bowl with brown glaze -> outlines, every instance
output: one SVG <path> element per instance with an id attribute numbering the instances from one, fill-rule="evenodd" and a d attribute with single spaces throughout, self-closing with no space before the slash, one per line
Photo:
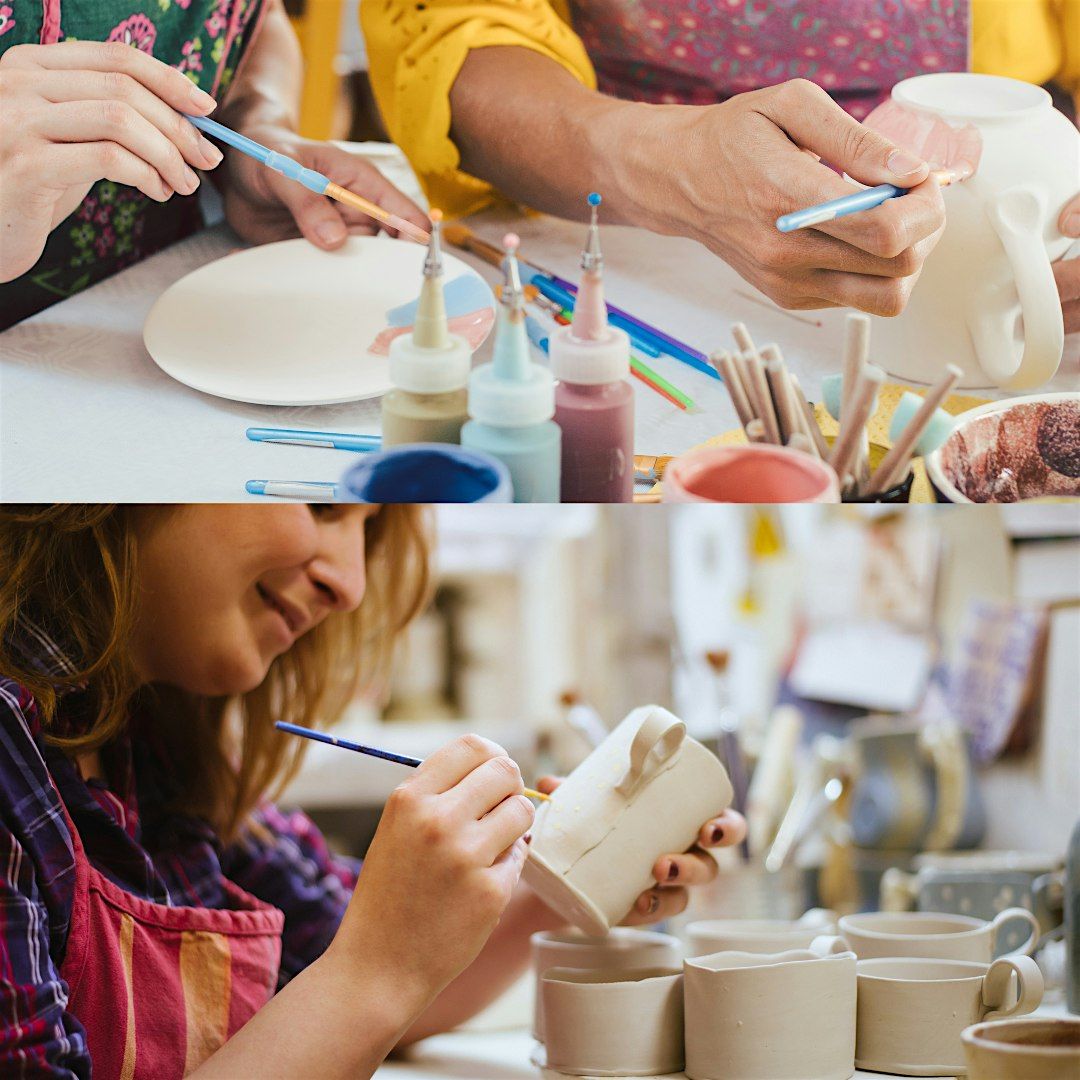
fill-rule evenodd
<path id="1" fill-rule="evenodd" d="M 962 414 L 947 441 L 925 459 L 926 470 L 939 502 L 966 503 L 999 503 L 1080 498 L 1080 392 L 1062 392 L 1013 398 L 986 404 Z"/>

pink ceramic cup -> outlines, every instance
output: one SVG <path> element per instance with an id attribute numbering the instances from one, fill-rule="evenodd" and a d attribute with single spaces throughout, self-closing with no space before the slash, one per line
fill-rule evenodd
<path id="1" fill-rule="evenodd" d="M 663 475 L 662 501 L 666 503 L 761 503 L 840 502 L 839 484 L 835 473 L 829 465 L 804 452 L 774 445 L 753 444 L 699 449 L 691 451 L 670 462 Z"/>

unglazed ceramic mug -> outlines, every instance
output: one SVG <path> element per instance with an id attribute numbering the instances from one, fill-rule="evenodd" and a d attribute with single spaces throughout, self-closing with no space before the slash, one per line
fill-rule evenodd
<path id="1" fill-rule="evenodd" d="M 752 1077 L 773 1080 L 847 1080 L 854 1072 L 856 1017 L 856 959 L 839 940 L 827 937 L 816 939 L 811 949 L 769 954 L 726 952 L 690 959 L 684 962 L 686 1073 L 693 1080 L 745 1080 Z"/>
<path id="2" fill-rule="evenodd" d="M 1044 982 L 1036 962 L 1026 955 L 1000 959 L 989 965 L 966 961 L 922 959 L 909 957 L 860 960 L 857 964 L 857 1030 L 855 1064 L 859 1069 L 913 1076 L 962 1075 L 965 1071 L 961 1033 L 970 1024 L 1029 1013 L 1040 1004 Z"/>
<path id="3" fill-rule="evenodd" d="M 1027 939 L 1013 954 L 1031 954 L 1040 935 L 1038 922 L 1030 911 L 1015 907 L 1006 909 L 990 921 L 959 915 L 923 912 L 871 912 L 844 916 L 839 921 L 839 932 L 860 960 L 882 957 L 914 957 L 961 960 L 988 964 L 994 957 L 996 939 L 1003 926 L 1014 919 L 1025 920 L 1031 930 Z"/>
<path id="4" fill-rule="evenodd" d="M 809 947 L 817 936 L 836 933 L 836 913 L 825 909 L 815 908 L 807 911 L 798 920 L 764 919 L 728 919 L 695 921 L 686 926 L 687 957 L 695 957 L 723 951 L 736 951 L 752 953 L 774 953 Z"/>
<path id="5" fill-rule="evenodd" d="M 1036 85 L 991 75 L 964 73 L 935 73 L 901 81 L 892 88 L 892 103 L 868 117 L 866 123 L 911 150 L 902 133 L 885 119 L 886 110 L 925 124 L 943 120 L 947 130 L 968 129 L 982 146 L 974 177 L 942 189 L 948 220 L 936 248 L 930 253 L 904 312 L 899 317 L 874 319 L 874 361 L 904 379 L 932 384 L 947 361 L 959 365 L 964 372 L 960 387 L 997 385 L 1016 390 L 1038 387 L 1054 375 L 1062 356 L 1064 336 L 1062 309 L 1050 262 L 1065 254 L 1072 242 L 1057 226 L 1062 209 L 1077 192 L 1080 169 L 1080 135 L 1066 116 L 1054 109 L 1050 94 Z"/>
<path id="6" fill-rule="evenodd" d="M 698 448 L 672 460 L 665 469 L 662 485 L 662 501 L 666 503 L 704 502 L 709 503 L 763 503 L 840 502 L 839 484 L 835 473 L 828 464 L 804 452 L 785 447 L 760 444 Z"/>
<path id="7" fill-rule="evenodd" d="M 677 969 L 683 958 L 678 938 L 659 932 L 615 926 L 606 936 L 592 937 L 576 931 L 535 933 L 530 939 L 534 972 L 536 976 L 536 992 L 534 1002 L 533 1036 L 540 1042 L 544 1042 L 544 1024 L 541 987 L 542 976 L 551 968 L 590 970 L 611 973 L 640 968 L 668 967 Z"/>
<path id="8" fill-rule="evenodd" d="M 683 1020 L 683 975 L 679 969 L 660 967 L 619 972 L 553 968 L 540 979 L 544 1014 L 547 1019 L 546 1068 L 563 1074 L 597 1076 L 653 1076 L 681 1071 L 684 1061 Z"/>
<path id="9" fill-rule="evenodd" d="M 962 1035 L 969 1077 L 973 1080 L 1073 1080 L 1080 1075 L 1080 1018 L 1034 1018 L 980 1023 L 966 1029 Z"/>
<path id="10" fill-rule="evenodd" d="M 695 842 L 701 826 L 731 804 L 732 787 L 722 764 L 710 751 L 686 734 L 685 723 L 660 706 L 645 706 L 630 713 L 537 810 L 523 877 L 548 905 L 587 934 L 602 935 L 627 915 L 639 894 L 655 884 L 652 869 L 660 855 L 686 850 Z"/>

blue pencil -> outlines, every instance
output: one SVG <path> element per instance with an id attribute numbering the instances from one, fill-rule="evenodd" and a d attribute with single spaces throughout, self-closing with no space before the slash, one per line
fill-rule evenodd
<path id="1" fill-rule="evenodd" d="M 338 738 L 323 732 L 290 723 L 280 721 L 275 723 L 276 728 L 287 733 L 410 767 L 415 768 L 424 763 L 422 759 Z M 548 801 L 550 797 L 526 787 L 522 793 L 531 798 Z"/>
<path id="2" fill-rule="evenodd" d="M 878 206 L 890 199 L 906 195 L 910 189 L 898 187 L 891 184 L 882 184 L 808 208 L 783 215 L 776 220 L 778 230 L 785 233 L 819 224 Z"/>

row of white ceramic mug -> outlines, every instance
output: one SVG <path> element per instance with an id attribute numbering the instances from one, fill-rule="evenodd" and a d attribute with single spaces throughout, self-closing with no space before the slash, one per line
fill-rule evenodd
<path id="1" fill-rule="evenodd" d="M 539 980 L 539 1015 L 545 1037 L 546 1068 L 569 1075 L 657 1075 L 685 1070 L 691 1080 L 729 1080 L 749 1076 L 785 1080 L 809 1077 L 848 1080 L 856 1067 L 915 1075 L 953 1075 L 965 1072 L 962 1032 L 974 1023 L 1029 1013 L 1042 1001 L 1043 981 L 1037 965 L 1028 956 L 1008 956 L 989 963 L 909 957 L 858 960 L 842 937 L 822 936 L 810 948 L 771 953 L 722 952 L 686 960 L 683 967 L 635 967 L 628 970 L 551 968 Z M 659 934 L 640 944 L 655 951 Z"/>

